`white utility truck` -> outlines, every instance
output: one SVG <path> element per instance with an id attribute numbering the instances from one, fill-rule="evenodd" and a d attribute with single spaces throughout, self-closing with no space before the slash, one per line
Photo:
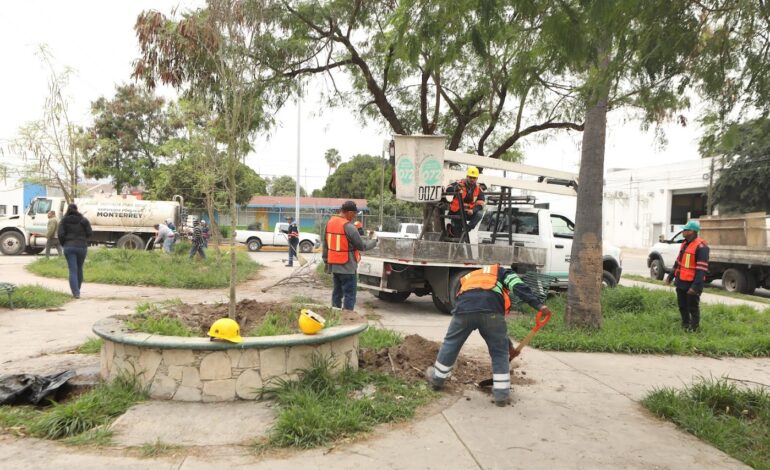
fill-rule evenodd
<path id="1" fill-rule="evenodd" d="M 183 199 L 179 196 L 175 196 L 173 201 L 151 201 L 138 199 L 134 196 L 115 195 L 95 198 L 76 198 L 75 202 L 79 211 L 91 223 L 93 234 L 89 243 L 112 245 L 122 248 L 135 249 L 144 249 L 150 244 L 156 231 L 153 225 L 163 223 L 170 218 L 178 228 L 182 219 Z M 0 218 L 0 251 L 5 255 L 18 255 L 25 252 L 32 254 L 40 253 L 45 248 L 48 218 L 47 213 L 52 210 L 56 213 L 56 218 L 60 220 L 66 211 L 68 204 L 63 197 L 42 197 L 33 198 L 24 214 Z"/>
<path id="2" fill-rule="evenodd" d="M 418 223 L 400 223 L 397 232 L 391 232 L 377 231 L 373 234 L 378 238 L 404 238 L 417 239 L 420 237 L 422 230 L 422 224 Z"/>
<path id="3" fill-rule="evenodd" d="M 763 212 L 757 213 L 701 217 L 699 221 L 701 225 L 700 235 L 706 242 L 709 247 L 709 270 L 706 276 L 707 282 L 720 278 L 726 291 L 751 294 L 759 287 L 770 289 L 770 226 L 770 216 Z M 661 280 L 672 269 L 684 239 L 680 231 L 669 239 L 662 238 L 650 250 L 647 261 L 651 278 Z"/>
<path id="4" fill-rule="evenodd" d="M 476 228 L 468 234 L 468 243 L 448 241 L 445 233 L 423 233 L 420 239 L 381 239 L 376 249 L 363 253 L 358 269 L 358 287 L 372 290 L 380 299 L 393 302 L 403 301 L 412 294 L 421 296 L 430 294 L 437 309 L 447 314 L 453 308 L 461 277 L 470 271 L 489 264 L 514 265 L 520 274 L 532 271 L 555 278 L 554 287 L 566 287 L 574 227 L 573 222 L 565 216 L 553 213 L 543 205 L 536 204 L 533 197 L 511 196 L 511 188 L 563 195 L 575 196 L 577 174 L 509 162 L 444 149 L 445 138 L 437 136 L 394 136 L 396 187 L 396 198 L 417 202 L 433 202 L 446 206 L 448 196 L 443 190 L 451 183 L 465 177 L 464 165 L 534 177 L 529 179 L 516 179 L 482 173 L 477 181 L 489 187 L 496 186 L 500 191 L 486 191 L 487 202 L 482 220 Z M 616 286 L 622 271 L 620 250 L 604 244 L 603 281 L 606 286 Z"/>

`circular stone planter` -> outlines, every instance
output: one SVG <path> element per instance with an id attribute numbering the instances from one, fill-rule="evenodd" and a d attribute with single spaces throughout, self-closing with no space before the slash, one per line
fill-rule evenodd
<path id="1" fill-rule="evenodd" d="M 358 369 L 358 335 L 367 329 L 367 323 L 326 328 L 316 335 L 299 334 L 264 337 L 244 337 L 242 343 L 213 342 L 206 338 L 171 337 L 129 331 L 119 318 L 109 317 L 98 321 L 93 327 L 93 332 L 103 339 L 100 373 L 103 379 L 109 381 L 122 374 L 135 375 L 143 385 L 147 386 L 151 398 L 166 400 L 216 402 L 240 399 L 251 400 L 257 397 L 257 389 L 274 379 L 296 380 L 299 369 L 308 368 L 314 354 L 334 358 L 335 370 L 341 371 L 345 366 Z"/>

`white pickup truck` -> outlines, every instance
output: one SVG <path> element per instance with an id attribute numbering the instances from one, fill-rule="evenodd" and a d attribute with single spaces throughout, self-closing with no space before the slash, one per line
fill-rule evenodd
<path id="1" fill-rule="evenodd" d="M 575 224 L 565 216 L 529 205 L 507 209 L 495 217 L 496 207 L 488 205 L 481 223 L 470 234 L 471 244 L 415 240 L 401 240 L 399 246 L 382 243 L 374 250 L 363 253 L 358 269 L 360 287 L 373 290 L 380 299 L 392 302 L 403 301 L 413 293 L 419 296 L 431 294 L 435 307 L 448 314 L 454 306 L 455 294 L 459 288 L 460 278 L 470 271 L 487 264 L 498 263 L 508 265 L 513 263 L 521 266 L 526 270 L 533 270 L 557 278 L 552 287 L 567 288 L 569 267 Z M 622 272 L 621 249 L 604 242 L 602 280 L 605 287 L 616 287 Z M 509 225 L 512 241 L 511 247 L 507 236 Z M 411 241 L 415 247 L 406 246 Z"/>
<path id="2" fill-rule="evenodd" d="M 399 227 L 397 232 L 384 232 L 378 231 L 374 233 L 377 238 L 395 238 L 418 239 L 422 231 L 422 224 L 418 223 L 400 223 Z"/>
<path id="3" fill-rule="evenodd" d="M 235 231 L 235 241 L 246 244 L 248 250 L 253 252 L 258 251 L 264 246 L 281 246 L 288 247 L 288 237 L 287 232 L 289 223 L 277 223 L 273 232 L 265 231 L 239 230 Z M 321 243 L 320 236 L 316 234 L 304 232 L 299 232 L 299 243 L 298 248 L 301 253 L 310 253 L 316 248 L 320 247 Z"/>

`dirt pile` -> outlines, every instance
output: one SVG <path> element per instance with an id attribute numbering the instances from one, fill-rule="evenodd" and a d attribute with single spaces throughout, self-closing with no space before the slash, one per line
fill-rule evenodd
<path id="1" fill-rule="evenodd" d="M 380 350 L 361 349 L 359 355 L 359 367 L 369 370 L 374 370 L 394 375 L 403 379 L 411 381 L 424 380 L 426 369 L 433 364 L 439 351 L 440 343 L 428 340 L 418 335 L 408 335 L 400 345 Z M 483 360 L 471 358 L 461 353 L 458 358 L 452 376 L 446 385 L 448 389 L 458 391 L 465 388 L 475 388 L 477 383 L 491 377 L 491 361 L 487 358 Z M 513 385 L 522 385 L 532 383 L 531 379 L 526 378 L 524 372 L 511 369 L 511 381 Z"/>

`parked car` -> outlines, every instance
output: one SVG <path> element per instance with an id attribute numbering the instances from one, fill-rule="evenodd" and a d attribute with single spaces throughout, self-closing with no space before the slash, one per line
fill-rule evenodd
<path id="1" fill-rule="evenodd" d="M 422 224 L 418 223 L 400 223 L 397 232 L 382 232 L 378 231 L 374 234 L 379 238 L 397 238 L 418 239 L 422 231 Z"/>
<path id="2" fill-rule="evenodd" d="M 272 232 L 266 231 L 244 230 L 237 230 L 235 233 L 235 241 L 246 244 L 249 251 L 258 251 L 264 246 L 288 246 L 288 237 L 287 232 L 289 223 L 278 223 Z M 312 252 L 314 248 L 320 247 L 321 243 L 320 236 L 316 234 L 304 232 L 299 232 L 299 244 L 298 248 L 300 252 L 305 253 Z"/>

